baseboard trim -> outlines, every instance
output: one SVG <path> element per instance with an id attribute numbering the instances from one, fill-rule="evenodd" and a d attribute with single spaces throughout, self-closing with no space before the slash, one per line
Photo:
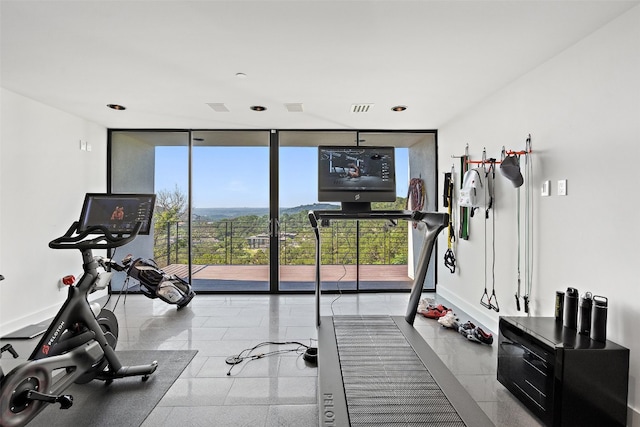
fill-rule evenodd
<path id="1" fill-rule="evenodd" d="M 55 304 L 51 305 L 36 312 L 4 324 L 0 324 L 0 337 L 12 333 L 28 326 L 45 322 L 53 318 L 57 313 L 64 302 L 63 300 Z M 89 295 L 89 302 L 91 302 L 108 295 L 107 289 L 95 292 Z"/>
<path id="2" fill-rule="evenodd" d="M 628 415 L 627 426 L 632 427 L 640 427 L 640 411 L 634 409 L 630 407 L 628 407 Z"/>
<path id="3" fill-rule="evenodd" d="M 479 302 L 475 305 L 470 304 L 461 298 L 458 294 L 443 286 L 437 286 L 436 294 L 444 298 L 457 307 L 483 326 L 487 328 L 495 334 L 498 330 L 499 314 L 480 306 Z"/>

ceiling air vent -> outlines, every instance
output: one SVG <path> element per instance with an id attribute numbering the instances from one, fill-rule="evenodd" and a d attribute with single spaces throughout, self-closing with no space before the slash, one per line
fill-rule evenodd
<path id="1" fill-rule="evenodd" d="M 303 107 L 302 103 L 285 103 L 284 105 L 288 112 L 303 112 Z"/>
<path id="2" fill-rule="evenodd" d="M 224 103 L 207 103 L 207 105 L 217 112 L 229 112 L 230 110 L 226 107 Z"/>
<path id="3" fill-rule="evenodd" d="M 365 113 L 369 111 L 369 110 L 373 108 L 374 104 L 352 104 L 351 108 L 351 112 L 356 113 Z"/>

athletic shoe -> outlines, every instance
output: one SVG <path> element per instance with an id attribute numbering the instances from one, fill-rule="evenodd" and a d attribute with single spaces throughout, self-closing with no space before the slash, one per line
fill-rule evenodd
<path id="1" fill-rule="evenodd" d="M 487 333 L 479 327 L 474 328 L 474 329 L 472 334 L 475 341 L 490 345 L 493 343 L 493 337 L 491 333 Z M 470 339 L 472 338 L 467 337 Z"/>
<path id="2" fill-rule="evenodd" d="M 441 304 L 435 305 L 435 300 L 428 298 L 426 298 L 421 300 L 418 307 L 417 312 L 425 317 L 433 319 L 438 319 L 442 317 L 447 314 L 451 310 Z"/>
<path id="3" fill-rule="evenodd" d="M 468 322 L 464 324 L 459 327 L 458 332 L 469 340 L 475 342 L 491 345 L 493 341 L 493 335 L 484 331 L 480 327 L 476 327 L 472 322 L 468 321 Z"/>
<path id="4" fill-rule="evenodd" d="M 462 335 L 468 338 L 469 335 L 472 334 L 473 329 L 475 329 L 475 325 L 470 321 L 467 321 L 467 322 L 461 325 L 459 325 L 458 332 Z"/>
<path id="5" fill-rule="evenodd" d="M 438 310 L 434 307 L 429 307 L 427 310 L 422 312 L 421 314 L 425 317 L 432 319 L 438 319 L 443 316 L 443 313 Z"/>
<path id="6" fill-rule="evenodd" d="M 438 319 L 438 323 L 440 323 L 443 327 L 450 328 L 458 330 L 459 326 L 457 320 L 458 322 L 458 319 L 452 311 L 447 311 L 446 314 Z"/>
<path id="7" fill-rule="evenodd" d="M 422 312 L 423 315 L 428 318 L 435 319 L 439 319 L 444 316 L 448 313 L 452 311 L 451 310 L 441 305 L 437 305 L 439 306 L 428 306 L 426 311 Z"/>
<path id="8" fill-rule="evenodd" d="M 441 304 L 438 304 L 436 307 L 437 310 L 444 312 L 450 311 L 451 310 Z"/>
<path id="9" fill-rule="evenodd" d="M 417 310 L 419 313 L 425 312 L 430 308 L 428 307 L 433 307 L 435 304 L 435 300 L 431 298 L 424 298 L 420 300 Z"/>
<path id="10" fill-rule="evenodd" d="M 473 331 L 467 335 L 466 338 L 470 341 L 471 341 L 475 342 L 480 343 L 480 341 L 475 335 Z"/>

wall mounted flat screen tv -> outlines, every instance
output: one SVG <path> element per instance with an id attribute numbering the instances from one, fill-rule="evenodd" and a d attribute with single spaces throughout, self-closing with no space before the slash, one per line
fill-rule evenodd
<path id="1" fill-rule="evenodd" d="M 94 226 L 105 226 L 112 234 L 130 234 L 138 222 L 142 223 L 138 235 L 149 235 L 151 227 L 153 212 L 155 205 L 155 194 L 120 194 L 88 193 L 85 197 L 78 228 L 78 232 L 83 232 Z"/>
<path id="2" fill-rule="evenodd" d="M 325 202 L 341 202 L 343 210 L 370 210 L 370 202 L 392 202 L 396 200 L 395 155 L 394 147 L 352 146 L 320 146 L 318 150 L 318 201 Z"/>

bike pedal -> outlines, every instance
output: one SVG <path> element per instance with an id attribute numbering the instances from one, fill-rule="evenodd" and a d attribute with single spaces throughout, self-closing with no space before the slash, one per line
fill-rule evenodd
<path id="1" fill-rule="evenodd" d="M 7 344 L 0 348 L 0 358 L 2 353 L 8 351 L 13 357 L 14 358 L 18 358 L 19 356 L 18 354 L 12 346 L 11 344 Z"/>
<path id="2" fill-rule="evenodd" d="M 70 408 L 73 404 L 73 399 L 72 395 L 60 395 L 58 396 L 41 393 L 34 390 L 28 390 L 26 396 L 26 400 L 36 401 L 40 401 L 48 403 L 60 403 L 60 409 L 66 409 Z"/>

